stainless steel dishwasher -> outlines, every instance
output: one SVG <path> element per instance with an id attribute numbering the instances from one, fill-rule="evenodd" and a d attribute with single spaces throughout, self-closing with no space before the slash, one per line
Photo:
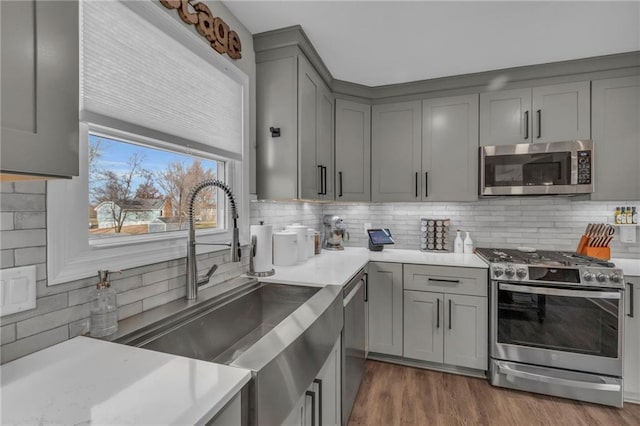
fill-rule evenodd
<path id="1" fill-rule="evenodd" d="M 357 274 L 343 289 L 344 321 L 344 327 L 342 333 L 342 426 L 347 424 L 363 377 L 365 360 L 365 304 L 367 289 L 367 275 L 362 268 Z"/>

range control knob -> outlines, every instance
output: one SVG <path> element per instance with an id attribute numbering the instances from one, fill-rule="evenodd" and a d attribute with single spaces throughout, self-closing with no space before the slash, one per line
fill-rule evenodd
<path id="1" fill-rule="evenodd" d="M 521 279 L 523 279 L 527 274 L 527 270 L 523 268 L 518 268 L 516 272 L 517 277 Z"/>
<path id="2" fill-rule="evenodd" d="M 612 282 L 619 283 L 621 281 L 621 277 L 617 274 L 613 273 L 615 274 L 610 275 L 609 278 Z"/>
<path id="3" fill-rule="evenodd" d="M 499 267 L 493 267 L 493 273 L 495 277 L 499 277 L 502 276 L 504 271 L 503 271 L 502 267 L 497 266 Z"/>
<path id="4" fill-rule="evenodd" d="M 586 281 L 593 281 L 595 278 L 595 274 L 594 274 L 590 272 L 585 272 L 583 275 L 583 279 Z"/>
<path id="5" fill-rule="evenodd" d="M 513 267 L 507 267 L 505 270 L 505 275 L 510 278 L 514 276 L 515 275 L 515 271 Z"/>
<path id="6" fill-rule="evenodd" d="M 597 281 L 601 283 L 605 282 L 606 281 L 608 277 L 602 273 L 599 273 L 596 277 Z"/>

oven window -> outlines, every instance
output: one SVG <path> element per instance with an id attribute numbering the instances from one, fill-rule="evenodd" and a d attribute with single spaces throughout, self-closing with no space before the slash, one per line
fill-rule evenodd
<path id="1" fill-rule="evenodd" d="M 536 294 L 502 289 L 498 288 L 498 343 L 564 351 L 603 357 L 618 358 L 618 309 L 619 299 L 607 299 Z"/>
<path id="2" fill-rule="evenodd" d="M 554 152 L 552 153 L 539 153 L 489 156 L 485 157 L 485 185 L 490 187 L 511 186 L 536 186 L 567 185 L 571 184 L 571 152 Z"/>

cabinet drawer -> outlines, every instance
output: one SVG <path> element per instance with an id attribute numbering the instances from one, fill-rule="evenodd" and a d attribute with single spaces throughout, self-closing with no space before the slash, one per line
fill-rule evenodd
<path id="1" fill-rule="evenodd" d="M 455 294 L 462 294 L 487 297 L 488 269 L 455 267 L 405 264 L 403 273 L 404 277 L 404 289 L 409 290 L 439 292 Z"/>

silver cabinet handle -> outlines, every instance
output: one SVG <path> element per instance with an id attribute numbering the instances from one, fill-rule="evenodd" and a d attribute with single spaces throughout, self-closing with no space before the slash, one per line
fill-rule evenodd
<path id="1" fill-rule="evenodd" d="M 618 299 L 622 298 L 619 292 L 605 292 L 593 291 L 571 290 L 564 290 L 553 288 L 548 288 L 534 287 L 522 285 L 514 285 L 503 283 L 499 283 L 499 289 L 502 290 L 517 292 L 522 293 L 558 296 L 573 297 L 597 299 Z"/>
<path id="2" fill-rule="evenodd" d="M 626 282 L 629 287 L 629 291 L 628 295 L 629 299 L 629 313 L 626 315 L 632 318 L 634 317 L 634 284 L 632 283 Z"/>
<path id="3" fill-rule="evenodd" d="M 312 405 L 311 415 L 312 421 L 311 426 L 315 426 L 316 410 L 315 402 L 316 392 L 310 391 L 306 391 L 305 395 L 309 397 L 311 397 Z"/>
<path id="4" fill-rule="evenodd" d="M 500 373 L 509 376 L 518 377 L 529 380 L 566 386 L 605 391 L 620 391 L 621 386 L 617 384 L 599 383 L 592 383 L 566 379 L 547 376 L 544 375 L 516 370 L 509 367 L 503 363 L 498 363 L 498 368 Z"/>
<path id="5" fill-rule="evenodd" d="M 313 384 L 314 383 L 318 385 L 318 420 L 319 426 L 323 426 L 322 415 L 323 404 L 322 397 L 322 380 L 317 378 L 313 380 Z"/>

